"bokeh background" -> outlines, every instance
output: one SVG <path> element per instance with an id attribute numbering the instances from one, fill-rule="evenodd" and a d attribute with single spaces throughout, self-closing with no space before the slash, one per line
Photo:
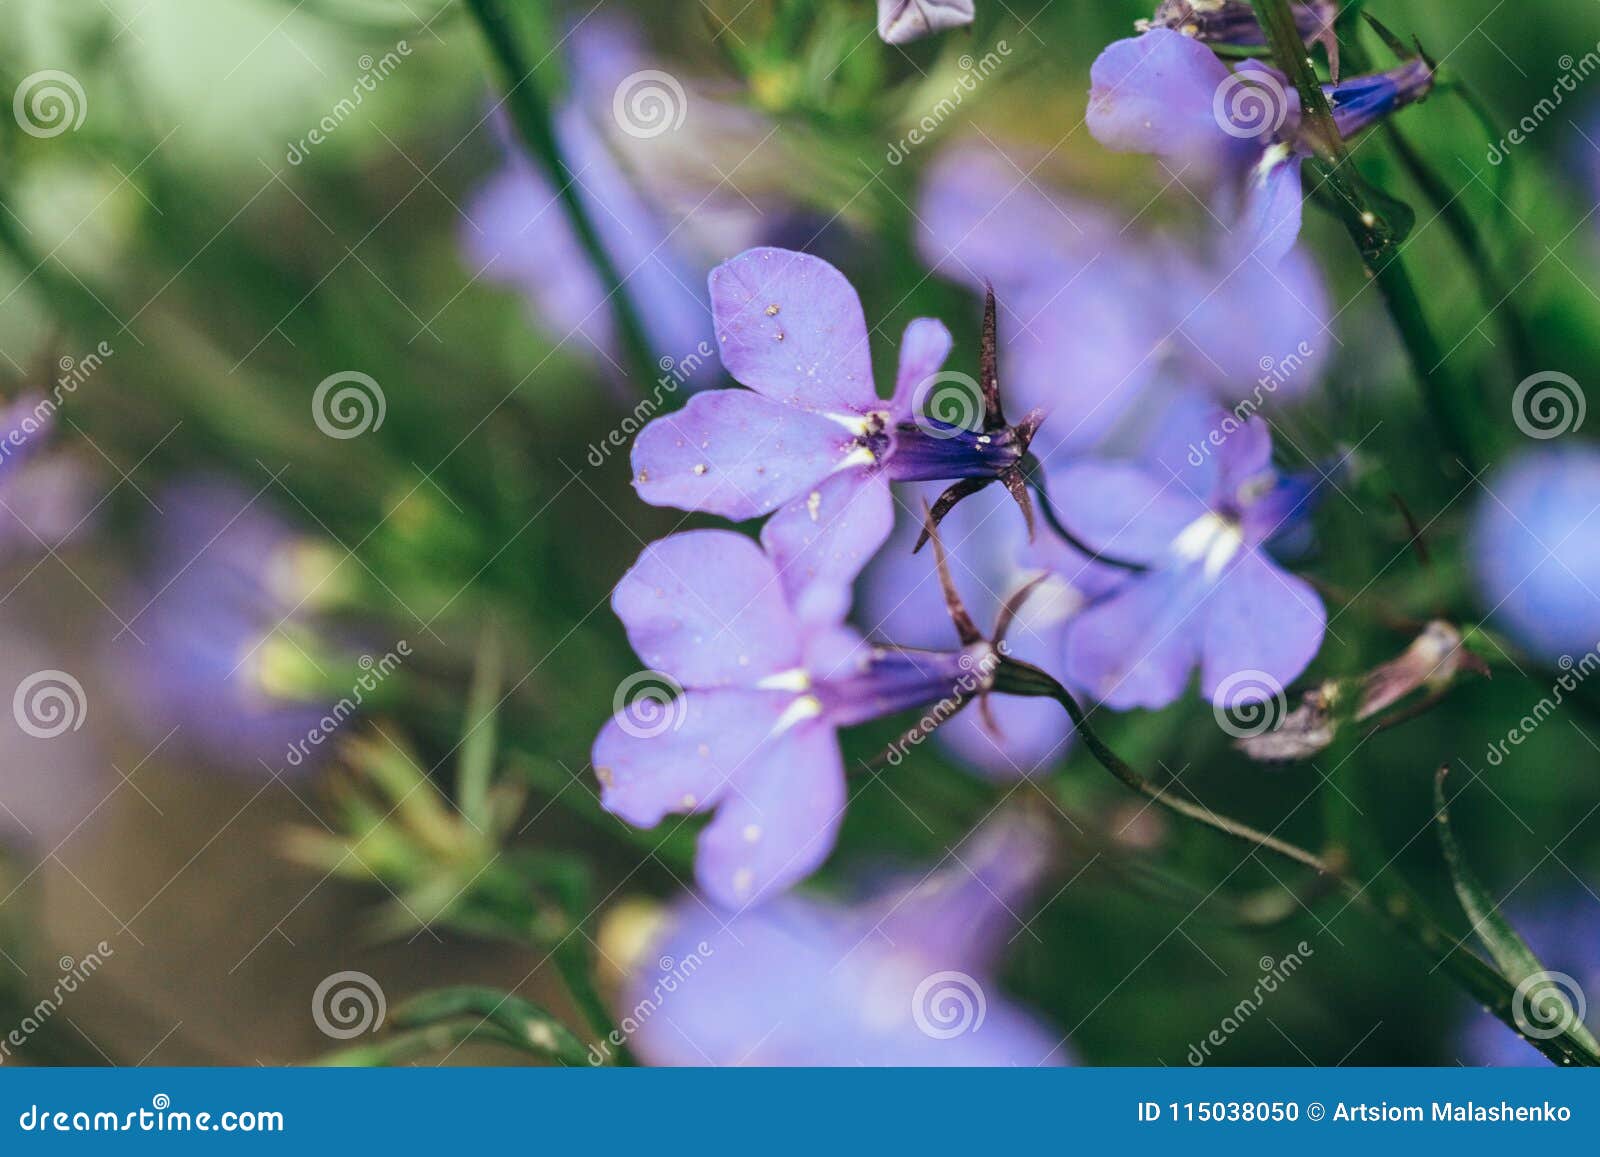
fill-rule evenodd
<path id="1" fill-rule="evenodd" d="M 588 749 L 637 663 L 607 600 L 645 542 L 714 519 L 644 506 L 614 440 L 643 397 L 675 409 L 686 390 L 657 388 L 711 333 L 701 288 L 707 268 L 756 242 L 803 248 L 839 265 L 861 293 L 883 381 L 905 322 L 931 314 L 956 334 L 953 367 L 974 371 L 980 302 L 972 282 L 1027 253 L 971 245 L 965 272 L 932 259 L 923 215 L 930 184 L 998 168 L 1013 188 L 1103 214 L 1115 237 L 1187 238 L 1213 225 L 1191 191 L 1148 158 L 1110 153 L 1083 126 L 1090 65 L 1149 5 L 978 0 L 975 25 L 900 47 L 882 43 L 864 0 L 727 0 L 511 6 L 547 37 L 530 62 L 567 152 L 647 323 L 647 364 L 618 335 L 556 183 L 514 142 L 500 65 L 460 0 L 7 0 L 0 8 L 0 88 L 10 94 L 47 69 L 72 78 L 82 122 L 45 134 L 0 117 L 0 397 L 58 396 L 54 425 L 0 466 L 0 694 L 47 670 L 72 676 L 75 726 L 44 740 L 0 712 L 0 1031 L 18 1023 L 90 953 L 104 958 L 6 1063 L 301 1063 L 345 1047 L 312 1016 L 318 984 L 347 969 L 376 980 L 391 1010 L 430 988 L 474 984 L 534 1000 L 590 1039 L 564 973 L 584 972 L 612 1004 L 651 909 L 685 890 L 697 820 L 639 833 L 601 811 Z M 1417 212 L 1405 254 L 1449 371 L 1492 434 L 1492 462 L 1452 462 L 1356 253 L 1338 223 L 1309 205 L 1302 250 L 1326 289 L 1317 385 L 1268 413 L 1293 457 L 1335 471 L 1300 569 L 1356 597 L 1299 690 L 1398 655 L 1427 618 L 1476 629 L 1489 610 L 1469 566 L 1472 524 L 1512 455 L 1553 445 L 1520 432 L 1511 408 L 1523 361 L 1591 385 L 1599 368 L 1600 80 L 1585 76 L 1503 164 L 1492 163 L 1485 117 L 1504 133 L 1600 44 L 1600 7 L 1553 0 L 1453 4 L 1376 0 L 1366 6 L 1472 90 L 1484 115 L 1445 90 L 1398 121 L 1485 242 L 1488 289 L 1380 133 L 1356 154 L 1362 176 Z M 1265 965 L 1310 944 L 1303 966 L 1209 1058 L 1224 1064 L 1445 1064 L 1535 1058 L 1375 920 L 1287 869 L 1146 807 L 1072 746 L 1020 781 L 982 777 L 948 745 L 924 744 L 904 764 L 859 773 L 839 849 L 808 891 L 837 896 L 893 867 L 933 866 L 1003 800 L 1055 820 L 1051 873 L 1006 935 L 1000 985 L 1089 1064 L 1179 1064 L 1254 989 Z M 1282 768 L 1248 761 L 1195 695 L 1159 712 L 1096 713 L 1102 731 L 1125 756 L 1228 813 L 1347 858 L 1370 880 L 1405 882 L 1458 936 L 1469 936 L 1433 829 L 1435 769 L 1452 766 L 1455 831 L 1481 879 L 1553 967 L 1580 977 L 1600 960 L 1600 688 L 1582 688 L 1498 762 L 1487 755 L 1599 638 L 1600 604 L 1551 603 L 1551 647 L 1487 629 L 1474 642 L 1492 668 L 1405 724 Z M 1090 375 L 1122 322 L 1176 291 L 1148 269 L 1137 294 L 1120 284 L 1155 242 L 1111 251 L 1028 336 L 1030 364 Z M 666 132 L 617 133 L 619 83 L 646 68 L 672 78 L 683 119 Z M 361 711 L 295 761 L 292 742 L 363 684 Z M 988 55 L 995 61 L 919 144 L 896 148 Z M 890 722 L 849 732 L 845 757 L 857 766 L 897 734 Z M 1581 509 L 1569 531 L 1595 574 L 1600 525 Z M 420 1056 L 505 1063 L 518 1056 L 476 1044 Z M 363 391 L 340 427 L 318 387 Z M 1524 350 L 1509 348 L 1506 305 L 1525 322 Z M 719 382 L 714 355 L 694 375 Z"/>

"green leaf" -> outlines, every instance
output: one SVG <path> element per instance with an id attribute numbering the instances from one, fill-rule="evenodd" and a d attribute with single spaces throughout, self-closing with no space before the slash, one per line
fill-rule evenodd
<path id="1" fill-rule="evenodd" d="M 1561 987 L 1548 978 L 1548 969 L 1500 912 L 1496 902 L 1473 873 L 1455 837 L 1443 787 L 1449 768 L 1443 765 L 1435 776 L 1436 819 L 1443 851 L 1458 898 L 1476 934 L 1507 981 L 1516 986 L 1523 1006 L 1537 1008 L 1539 1022 L 1563 1024 L 1570 1035 L 1593 1051 L 1600 1052 L 1600 1044 L 1586 1028 Z M 1566 1007 L 1553 1018 L 1546 1013 L 1555 1001 Z"/>
<path id="2" fill-rule="evenodd" d="M 413 998 L 395 1010 L 392 1020 L 396 1027 L 402 1029 L 424 1028 L 464 1016 L 477 1018 L 491 1026 L 500 1034 L 500 1040 L 531 1054 L 571 1065 L 590 1064 L 590 1050 L 555 1016 L 540 1006 L 521 997 L 486 987 L 461 986 L 436 990 Z"/>
<path id="3" fill-rule="evenodd" d="M 494 770 L 498 743 L 497 709 L 501 693 L 501 652 L 498 628 L 492 623 L 486 627 L 477 652 L 473 680 L 470 688 L 458 767 L 457 791 L 458 805 L 466 819 L 481 833 L 487 833 L 492 822 L 489 792 Z"/>

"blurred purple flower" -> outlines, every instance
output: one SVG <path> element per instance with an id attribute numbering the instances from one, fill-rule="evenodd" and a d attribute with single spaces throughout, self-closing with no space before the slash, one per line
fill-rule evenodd
<path id="1" fill-rule="evenodd" d="M 734 165 L 763 138 L 758 119 L 652 68 L 635 31 L 614 20 L 596 16 L 577 25 L 566 40 L 575 85 L 570 100 L 555 113 L 556 133 L 578 194 L 641 315 L 649 342 L 662 358 L 687 367 L 686 385 L 695 389 L 715 379 L 715 370 L 686 360 L 710 344 L 712 325 L 702 286 L 713 255 L 751 245 L 764 230 L 761 213 L 735 191 L 705 176 Z M 607 291 L 566 218 L 555 188 L 524 151 L 503 117 L 493 118 L 506 155 L 504 166 L 468 202 L 460 235 L 469 261 L 488 279 L 516 287 L 528 297 L 535 320 L 552 339 L 579 338 L 598 362 L 620 369 L 621 354 Z M 727 142 L 745 141 L 729 162 L 705 154 L 707 141 L 728 152 Z"/>
<path id="2" fill-rule="evenodd" d="M 690 896 L 677 904 L 648 948 L 648 964 L 631 972 L 618 1004 L 623 1027 L 642 1009 L 631 1044 L 644 1061 L 656 1065 L 845 1066 L 949 1066 L 1064 1065 L 1072 1059 L 1058 1033 L 1001 993 L 995 972 L 1050 861 L 1049 831 L 1040 820 L 1018 813 L 1003 813 L 973 833 L 933 872 L 892 879 L 861 900 L 844 906 L 787 896 L 728 922 Z"/>
<path id="3" fill-rule="evenodd" d="M 1326 624 L 1324 605 L 1310 584 L 1280 568 L 1264 549 L 1269 539 L 1294 529 L 1308 514 L 1309 486 L 1278 474 L 1271 463 L 1271 437 L 1265 421 L 1252 415 L 1246 422 L 1204 403 L 1179 401 L 1169 410 L 1155 455 L 1159 468 L 1124 462 L 1079 461 L 1052 475 L 1052 492 L 1073 497 L 1059 512 L 1070 530 L 1101 551 L 1149 566 L 1077 616 L 1066 633 L 1065 680 L 1114 708 L 1162 708 L 1182 695 L 1198 665 L 1202 693 L 1220 708 L 1237 708 L 1275 696 L 1304 670 L 1320 647 Z"/>
<path id="4" fill-rule="evenodd" d="M 173 744 L 190 746 L 225 769 L 255 775 L 308 770 L 329 747 L 315 746 L 303 764 L 290 763 L 287 749 L 321 721 L 329 705 L 308 688 L 322 676 L 314 654 L 327 658 L 323 634 L 312 619 L 324 584 L 336 568 L 325 547 L 286 524 L 260 499 L 219 478 L 193 477 L 165 487 L 156 498 L 163 513 L 152 537 L 152 563 L 137 590 L 131 630 L 109 644 L 108 662 L 123 675 L 115 683 L 128 694 L 135 721 L 154 741 L 170 736 Z"/>
<path id="5" fill-rule="evenodd" d="M 1505 915 L 1551 975 L 1551 989 L 1541 1002 L 1539 988 L 1529 989 L 1530 997 L 1513 1004 L 1521 1009 L 1529 1027 L 1536 1032 L 1556 1027 L 1554 993 L 1558 989 L 1592 1032 L 1600 1033 L 1600 905 L 1587 890 L 1545 898 Z M 1482 1066 L 1531 1067 L 1550 1063 L 1540 1052 L 1488 1012 L 1475 1008 L 1466 1018 L 1459 1041 L 1464 1062 Z"/>
<path id="6" fill-rule="evenodd" d="M 1191 174 L 1214 190 L 1223 219 L 1235 221 L 1244 250 L 1270 263 L 1279 260 L 1295 245 L 1302 217 L 1301 163 L 1309 151 L 1301 140 L 1301 111 L 1297 92 L 1282 74 L 1260 61 L 1246 60 L 1231 69 L 1206 44 L 1167 27 L 1153 27 L 1142 35 L 1112 43 L 1093 65 L 1087 121 L 1095 139 L 1113 150 L 1156 154 L 1179 166 L 1177 178 Z M 1424 99 L 1432 89 L 1434 69 L 1421 57 L 1383 73 L 1323 86 L 1341 134 L 1349 137 L 1400 108 Z"/>
<path id="7" fill-rule="evenodd" d="M 878 0 L 878 32 L 881 39 L 890 44 L 902 44 L 917 40 L 947 29 L 971 24 L 974 18 L 974 0 Z"/>
<path id="8" fill-rule="evenodd" d="M 1314 261 L 1298 250 L 1279 264 L 1195 253 L 1161 237 L 1140 236 L 1119 225 L 1104 209 L 1041 190 L 1027 159 L 1013 160 L 986 146 L 964 146 L 948 151 L 932 166 L 918 208 L 921 253 L 931 269 L 977 288 L 991 281 L 1001 300 L 1000 334 L 1007 361 L 1006 398 L 1018 407 L 1041 408 L 1054 415 L 1039 431 L 1040 446 L 1080 449 L 1094 445 L 1145 402 L 1152 387 L 1170 379 L 1186 385 L 1202 384 L 1230 408 L 1247 397 L 1255 405 L 1296 397 L 1319 381 L 1330 346 L 1331 306 Z"/>
<path id="9" fill-rule="evenodd" d="M 1243 47 L 1265 47 L 1266 37 L 1250 0 L 1162 0 L 1152 18 L 1135 22 L 1140 32 L 1156 28 L 1170 29 L 1206 43 Z M 1333 75 L 1337 79 L 1339 68 L 1339 46 L 1334 26 L 1339 12 L 1338 0 L 1301 0 L 1292 5 L 1292 14 L 1301 37 L 1307 44 L 1322 43 L 1327 51 Z"/>
<path id="10" fill-rule="evenodd" d="M 1469 554 L 1476 585 L 1489 615 L 1519 646 L 1546 663 L 1579 658 L 1600 646 L 1600 478 L 1600 449 L 1590 444 L 1541 446 L 1521 452 L 1486 478 L 1470 531 Z"/>
<path id="11" fill-rule="evenodd" d="M 605 808 L 637 827 L 655 827 L 668 813 L 717 812 L 699 839 L 696 874 L 700 889 L 726 907 L 741 907 L 783 890 L 821 865 L 833 846 L 845 805 L 845 769 L 835 732 L 840 728 L 943 701 L 964 700 L 988 688 L 996 656 L 988 642 L 932 652 L 868 645 L 842 624 L 854 578 L 889 530 L 889 510 L 860 502 L 861 491 L 836 480 L 824 485 L 814 508 L 790 507 L 769 520 L 762 532 L 762 547 L 732 531 L 692 531 L 652 543 L 614 589 L 612 604 L 640 658 L 679 696 L 622 702 L 595 742 L 592 757 Z"/>
<path id="12" fill-rule="evenodd" d="M 89 491 L 90 475 L 75 458 L 48 449 L 53 435 L 55 406 L 40 393 L 22 394 L 0 410 L 0 561 L 37 554 L 64 543 L 86 520 L 93 507 Z"/>
<path id="13" fill-rule="evenodd" d="M 951 337 L 942 323 L 926 317 L 911 321 L 903 335 L 895 392 L 887 402 L 875 390 L 865 319 L 855 290 L 838 270 L 819 258 L 789 250 L 761 248 L 747 251 L 713 270 L 709 279 L 720 353 L 725 368 L 749 390 L 716 390 L 695 395 L 683 410 L 654 420 L 637 436 L 632 453 L 636 490 L 645 502 L 745 519 L 787 504 L 786 511 L 816 503 L 824 483 L 886 535 L 891 519 L 890 481 L 989 480 L 1015 475 L 1032 438 L 1035 415 L 1012 427 L 978 429 L 923 414 L 926 393 L 951 349 Z M 975 393 L 960 395 L 970 403 L 977 419 Z"/>

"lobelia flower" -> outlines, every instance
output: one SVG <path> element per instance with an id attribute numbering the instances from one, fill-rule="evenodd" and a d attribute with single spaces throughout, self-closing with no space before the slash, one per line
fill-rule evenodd
<path id="1" fill-rule="evenodd" d="M 1552 975 L 1547 993 L 1534 986 L 1528 998 L 1517 1003 L 1531 1032 L 1553 1034 L 1575 1010 L 1592 1032 L 1600 1035 L 1600 906 L 1586 889 L 1542 898 L 1506 914 L 1512 925 Z M 1540 1052 L 1487 1012 L 1475 1009 L 1465 1017 L 1458 1044 L 1467 1063 L 1483 1066 L 1528 1067 L 1551 1063 Z M 1556 997 L 1557 991 L 1568 1001 L 1563 1007 Z"/>
<path id="2" fill-rule="evenodd" d="M 866 642 L 843 624 L 854 578 L 889 531 L 886 509 L 836 504 L 832 495 L 821 503 L 835 514 L 817 522 L 803 505 L 778 512 L 763 528 L 760 545 L 735 532 L 707 530 L 674 535 L 649 545 L 613 591 L 612 604 L 641 660 L 682 693 L 665 706 L 655 698 L 622 705 L 598 736 L 591 753 L 604 808 L 637 827 L 652 828 L 670 813 L 717 812 L 699 838 L 695 872 L 700 889 L 725 907 L 736 908 L 768 898 L 812 872 L 830 854 L 845 806 L 845 772 L 837 730 L 911 709 L 940 706 L 937 723 L 975 700 L 986 700 L 1001 661 L 1003 640 L 1016 607 L 1003 607 L 992 641 L 982 638 L 956 599 L 949 605 L 961 645 L 957 649 L 921 650 Z M 934 537 L 941 572 L 945 556 Z"/>
<path id="3" fill-rule="evenodd" d="M 1032 545 L 1016 519 L 1006 516 L 999 493 L 991 490 L 954 510 L 941 526 L 955 582 L 964 603 L 982 621 L 993 617 L 1027 591 L 1008 636 L 1007 655 L 1059 675 L 1064 630 L 1091 598 L 1119 584 L 1126 572 L 1093 562 L 1043 527 Z M 993 699 L 988 720 L 976 712 L 963 712 L 938 729 L 935 739 L 994 780 L 1012 780 L 1047 771 L 1068 749 L 1073 728 L 1057 703 L 1045 699 L 1001 696 Z M 863 580 L 861 623 L 871 632 L 909 646 L 936 648 L 948 634 L 940 577 L 911 551 L 921 528 L 903 516 L 885 548 L 878 553 Z"/>
<path id="4" fill-rule="evenodd" d="M 888 44 L 902 44 L 917 40 L 947 29 L 972 24 L 975 14 L 973 0 L 878 0 L 878 35 Z"/>
<path id="5" fill-rule="evenodd" d="M 948 1066 L 1063 1065 L 1071 1061 L 1059 1034 L 1001 993 L 995 972 L 1052 858 L 1050 832 L 1042 820 L 1017 812 L 1003 812 L 971 834 L 933 872 L 889 879 L 852 904 L 784 897 L 728 923 L 690 896 L 658 918 L 653 934 L 630 936 L 635 961 L 617 1001 L 626 1028 L 628 1010 L 651 1008 L 629 1039 L 641 1059 L 652 1065 L 844 1066 Z"/>
<path id="6" fill-rule="evenodd" d="M 1521 452 L 1487 478 L 1469 530 L 1468 553 L 1475 584 L 1491 620 L 1530 654 L 1547 663 L 1575 660 L 1600 645 L 1600 534 L 1600 450 L 1591 444 L 1543 446 Z"/>
<path id="7" fill-rule="evenodd" d="M 1254 415 L 1244 422 L 1199 401 L 1176 404 L 1158 443 L 1168 446 L 1158 468 L 1127 462 L 1078 461 L 1061 470 L 1052 487 L 1075 497 L 1063 518 L 1079 536 L 1097 548 L 1148 565 L 1148 571 L 1127 577 L 1119 589 L 1081 612 L 1066 631 L 1065 680 L 1114 708 L 1161 708 L 1181 696 L 1198 666 L 1202 693 L 1220 708 L 1236 708 L 1276 697 L 1313 660 L 1323 637 L 1327 618 L 1320 598 L 1307 582 L 1284 571 L 1265 550 L 1269 540 L 1294 530 L 1306 518 L 1311 489 L 1300 480 L 1279 475 L 1271 463 L 1271 438 L 1266 422 Z"/>
<path id="8" fill-rule="evenodd" d="M 793 521 L 805 513 L 814 524 L 840 506 L 852 509 L 852 518 L 888 533 L 892 508 L 890 481 L 956 481 L 935 506 L 935 523 L 960 499 L 999 480 L 1032 521 L 1023 463 L 1042 414 L 1031 413 L 1013 427 L 1002 414 L 995 365 L 994 308 L 987 310 L 980 382 L 983 402 L 982 424 L 951 423 L 921 411 L 926 403 L 940 404 L 938 372 L 952 345 L 945 325 L 927 317 L 910 322 L 902 339 L 894 396 L 886 402 L 874 388 L 865 319 L 855 290 L 834 266 L 807 253 L 757 247 L 713 269 L 708 280 L 722 365 L 748 389 L 700 392 L 680 411 L 655 419 L 639 433 L 632 450 L 635 489 L 645 502 L 746 520 L 783 506 Z M 958 389 L 947 392 L 958 402 L 971 398 Z"/>
<path id="9" fill-rule="evenodd" d="M 1223 219 L 1235 220 L 1246 249 L 1268 261 L 1280 260 L 1297 242 L 1302 216 L 1301 164 L 1310 151 L 1301 138 L 1301 113 L 1297 92 L 1282 74 L 1260 61 L 1246 60 L 1231 69 L 1203 43 L 1170 28 L 1152 27 L 1147 33 L 1110 44 L 1093 65 L 1087 121 L 1095 139 L 1112 150 L 1155 154 L 1181 165 L 1180 174 L 1192 170 L 1214 187 Z M 1435 81 L 1433 63 L 1422 56 L 1386 71 L 1324 86 L 1340 136 L 1349 138 L 1401 108 L 1427 98 Z"/>
<path id="10" fill-rule="evenodd" d="M 330 747 L 315 744 L 296 761 L 290 747 L 320 725 L 333 702 L 311 688 L 326 679 L 321 665 L 331 657 L 315 613 L 336 592 L 339 560 L 325 544 L 295 531 L 255 496 L 220 478 L 192 477 L 167 486 L 157 498 L 163 514 L 153 536 L 152 564 L 136 593 L 129 631 L 108 645 L 107 662 L 125 675 L 115 682 L 129 696 L 134 722 L 154 740 L 169 741 L 192 748 L 226 770 L 265 775 L 309 769 Z"/>
<path id="11" fill-rule="evenodd" d="M 1162 0 L 1151 19 L 1136 21 L 1135 26 L 1142 33 L 1158 27 L 1176 31 L 1205 43 L 1241 47 L 1266 46 L 1266 38 L 1250 0 Z M 1327 52 L 1332 76 L 1337 80 L 1339 71 L 1339 47 L 1334 25 L 1340 12 L 1336 0 L 1296 0 L 1291 9 L 1300 37 L 1308 44 L 1321 43 Z"/>
<path id="12" fill-rule="evenodd" d="M 1039 179 L 1021 179 L 1036 166 L 1026 157 L 1011 158 L 986 145 L 947 149 L 931 166 L 918 204 L 919 250 L 931 269 L 976 288 L 991 280 L 1005 306 L 998 323 L 1007 354 L 1007 399 L 1052 415 L 1037 435 L 1047 464 L 1056 449 L 1079 451 L 1096 445 L 1149 407 L 1152 391 L 1172 381 L 1203 386 L 1225 405 L 1291 400 L 1319 381 L 1332 343 L 1326 336 L 1333 312 L 1318 270 L 1306 252 L 1295 250 L 1276 266 L 1192 250 L 1166 238 L 1129 231 L 1100 207 L 1043 190 Z"/>
<path id="13" fill-rule="evenodd" d="M 718 102 L 702 88 L 657 84 L 635 31 L 613 20 L 597 16 L 579 23 L 566 39 L 575 85 L 570 101 L 555 112 L 555 130 L 576 191 L 631 296 L 653 349 L 685 370 L 684 385 L 698 389 L 715 376 L 698 362 L 712 337 L 707 304 L 701 289 L 712 255 L 752 244 L 765 231 L 762 216 L 705 174 L 733 167 L 751 152 L 766 131 L 752 114 Z M 607 291 L 567 219 L 554 186 L 526 154 L 504 117 L 493 121 L 505 155 L 504 166 L 469 199 L 460 238 L 466 256 L 490 280 L 514 286 L 528 297 L 535 320 L 552 338 L 578 337 L 597 362 L 615 367 L 623 360 Z"/>

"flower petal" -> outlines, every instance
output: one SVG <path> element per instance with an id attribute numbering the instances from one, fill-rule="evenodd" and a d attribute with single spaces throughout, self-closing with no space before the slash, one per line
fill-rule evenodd
<path id="1" fill-rule="evenodd" d="M 947 327 L 934 318 L 917 318 L 908 324 L 901 341 L 895 390 L 890 408 L 896 420 L 907 420 L 912 416 L 917 388 L 941 369 L 950 352 L 953 342 Z"/>
<path id="2" fill-rule="evenodd" d="M 762 528 L 761 541 L 799 618 L 811 625 L 841 623 L 850 610 L 854 580 L 887 538 L 893 525 L 894 506 L 887 481 L 881 476 L 852 470 L 831 477 L 812 492 L 782 507 Z"/>
<path id="3" fill-rule="evenodd" d="M 851 447 L 852 435 L 840 424 L 740 389 L 706 391 L 693 397 L 682 410 L 655 419 L 638 434 L 631 455 L 635 487 L 641 499 L 649 504 L 711 513 L 738 520 L 765 514 L 830 475 Z"/>
<path id="4" fill-rule="evenodd" d="M 709 283 L 718 346 L 724 366 L 735 379 L 769 398 L 810 410 L 865 412 L 880 406 L 872 378 L 867 330 L 858 295 L 845 277 L 829 263 L 806 253 L 766 247 L 750 249 L 711 271 Z"/>
<path id="5" fill-rule="evenodd" d="M 974 18 L 974 0 L 878 0 L 878 31 L 881 39 L 890 44 L 901 44 L 913 41 L 949 28 L 971 24 Z"/>
<path id="6" fill-rule="evenodd" d="M 768 899 L 810 874 L 827 858 L 835 843 L 846 800 L 844 768 L 835 731 L 823 721 L 804 722 L 765 744 L 741 766 L 712 823 L 701 833 L 696 860 L 696 879 L 701 889 L 720 905 L 737 909 Z"/>
<path id="7" fill-rule="evenodd" d="M 730 689 L 692 690 L 667 703 L 656 701 L 650 714 L 643 714 L 641 699 L 624 707 L 601 729 L 590 756 L 602 789 L 601 801 L 606 810 L 638 828 L 653 828 L 666 814 L 702 811 L 721 800 L 732 777 L 759 754 L 792 697 L 786 694 Z"/>
<path id="8" fill-rule="evenodd" d="M 1266 685 L 1284 689 L 1305 670 L 1320 648 L 1326 625 L 1326 613 L 1320 597 L 1305 581 L 1278 568 L 1258 549 L 1244 550 L 1219 579 L 1206 606 L 1201 679 L 1201 692 L 1224 706 L 1219 697 L 1230 698 L 1230 688 L 1241 686 L 1240 676 L 1266 676 Z M 1251 677 L 1249 685 L 1261 686 L 1264 681 Z"/>
<path id="9" fill-rule="evenodd" d="M 1131 581 L 1124 590 L 1085 611 L 1066 628 L 1065 671 L 1069 682 L 1116 709 L 1165 707 L 1183 694 L 1200 654 L 1200 642 L 1207 623 L 1200 609 L 1211 585 L 1204 580 L 1199 564 L 1147 573 Z"/>
<path id="10" fill-rule="evenodd" d="M 1275 146 L 1249 174 L 1241 211 L 1237 241 L 1249 253 L 1270 266 L 1282 260 L 1295 246 L 1301 229 L 1304 197 L 1301 179 L 1303 156 L 1288 150 L 1288 146 Z"/>
<path id="11" fill-rule="evenodd" d="M 751 539 L 731 531 L 701 530 L 675 535 L 648 545 L 613 590 L 612 605 L 641 661 L 690 687 L 754 684 L 762 676 L 793 668 L 800 660 L 800 629 L 786 602 L 775 568 Z"/>
<path id="12" fill-rule="evenodd" d="M 1049 495 L 1064 526 L 1090 547 L 1109 556 L 1142 564 L 1162 558 L 1183 528 L 1204 513 L 1203 495 L 1199 497 L 1178 479 L 1163 479 L 1153 472 L 1131 463 L 1086 460 L 1075 462 L 1049 474 Z"/>

